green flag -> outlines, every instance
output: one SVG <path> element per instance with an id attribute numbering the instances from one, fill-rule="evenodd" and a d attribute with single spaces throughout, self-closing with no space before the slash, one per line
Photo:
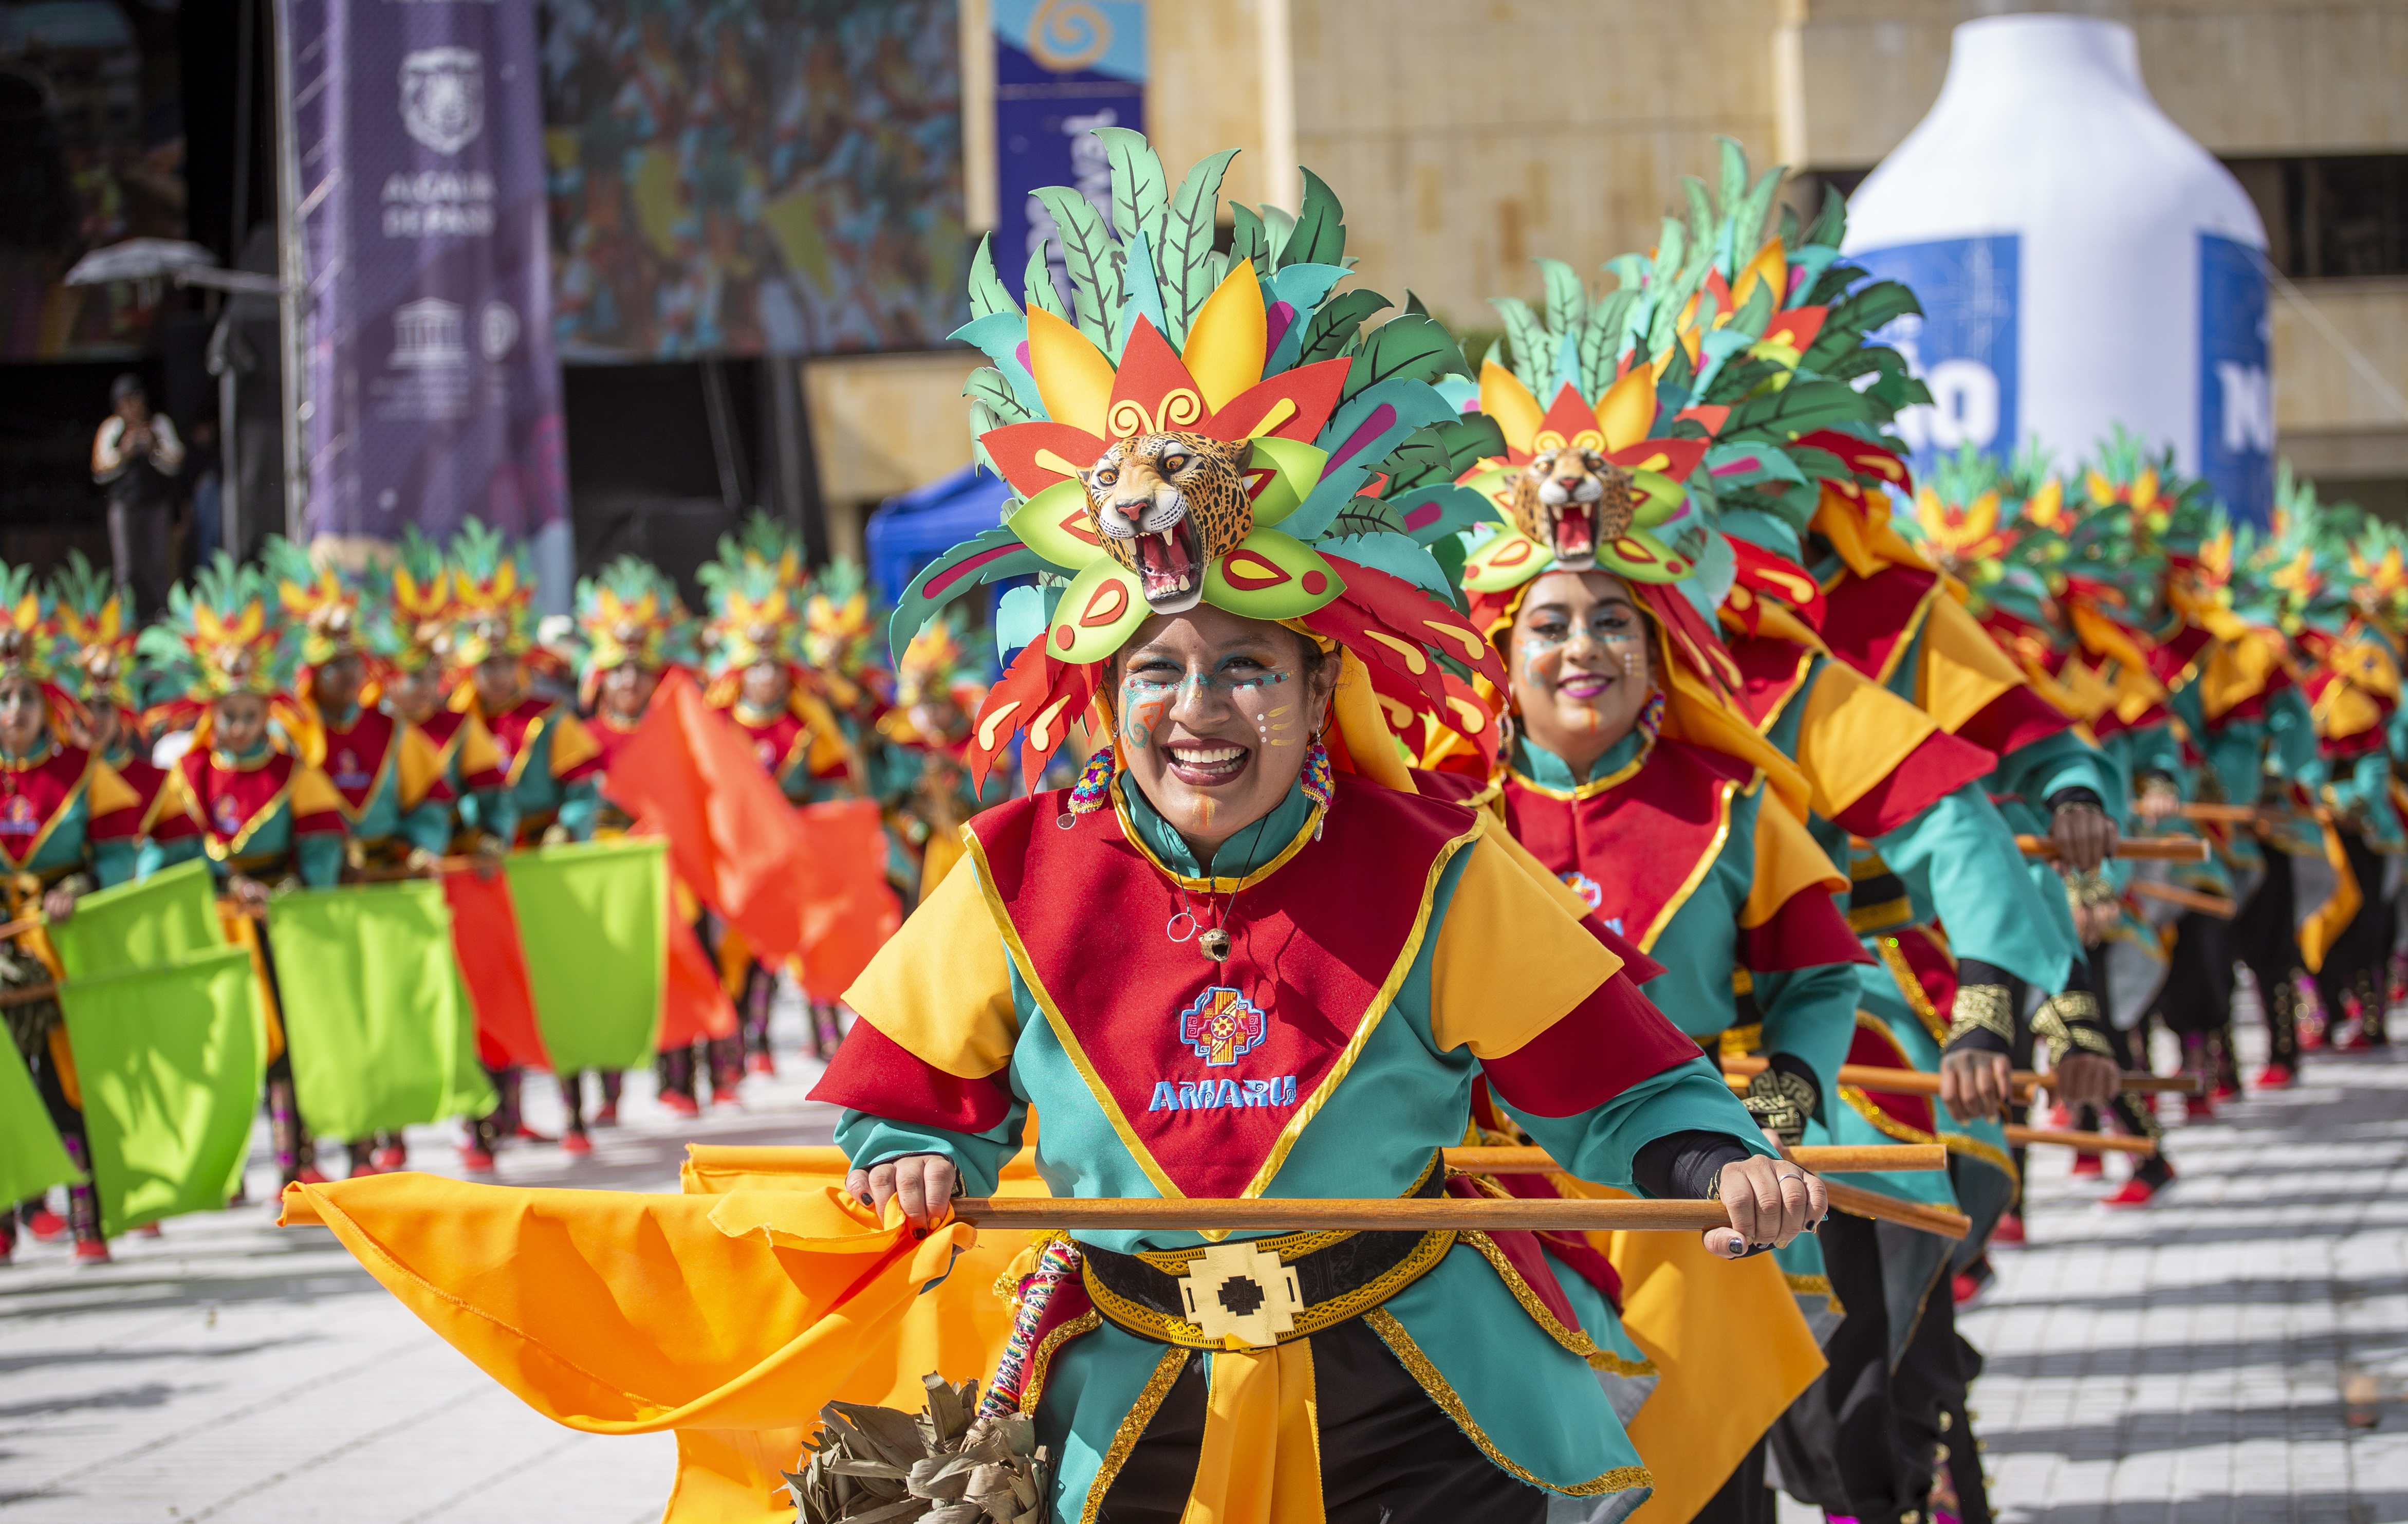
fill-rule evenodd
<path id="1" fill-rule="evenodd" d="M 666 843 L 659 839 L 626 840 L 550 847 L 509 855 L 507 870 L 541 1035 L 556 1073 L 643 1067 L 652 1058 L 666 968 Z"/>
<path id="2" fill-rule="evenodd" d="M 438 882 L 416 881 L 283 894 L 270 901 L 269 930 L 299 1108 L 314 1133 L 346 1141 L 490 1110 L 494 1100 L 476 1056 L 475 1019 L 453 956 L 448 905 Z"/>
<path id="3" fill-rule="evenodd" d="M 93 1176 L 107 1235 L 184 1212 L 222 1209 L 247 1151 L 264 1069 L 257 989 L 247 950 L 224 947 L 162 967 L 68 981 L 59 997 L 79 1075 Z"/>
<path id="4" fill-rule="evenodd" d="M 59 1184 L 80 1181 L 83 1177 L 68 1157 L 29 1071 L 12 1043 L 0 1040 L 0 1203 L 15 1203 Z"/>
<path id="5" fill-rule="evenodd" d="M 52 924 L 47 928 L 69 979 L 83 979 L 169 965 L 190 955 L 216 951 L 227 945 L 216 910 L 216 894 L 208 863 L 198 858 L 163 870 L 143 881 L 117 886 L 79 898 L 72 919 Z"/>

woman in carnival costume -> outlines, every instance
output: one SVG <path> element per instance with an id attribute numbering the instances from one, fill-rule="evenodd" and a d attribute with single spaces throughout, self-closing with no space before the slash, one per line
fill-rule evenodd
<path id="1" fill-rule="evenodd" d="M 624 554 L 577 585 L 571 640 L 580 700 L 599 752 L 599 806 L 595 815 L 595 835 L 607 838 L 624 834 L 632 820 L 609 796 L 610 761 L 637 734 L 662 678 L 673 667 L 693 670 L 698 664 L 695 625 L 670 581 L 649 562 Z M 732 1104 L 741 1072 L 740 1055 L 726 1039 L 662 1050 L 656 1057 L 660 1100 L 668 1109 L 689 1116 L 698 1111 L 697 1077 L 708 1074 L 714 1100 Z M 617 1119 L 620 1077 L 606 1072 L 596 1124 L 612 1125 Z M 702 913 L 682 885 L 676 888 L 684 920 L 694 921 Z M 563 1145 L 577 1150 L 575 1130 Z"/>
<path id="2" fill-rule="evenodd" d="M 704 634 L 708 701 L 724 712 L 747 740 L 763 769 L 790 801 L 799 805 L 867 792 L 855 743 L 841 713 L 860 697 L 851 682 L 818 671 L 805 660 L 803 650 L 805 584 L 798 544 L 788 529 L 757 512 L 741 537 L 722 536 L 716 558 L 696 572 L 711 601 Z M 774 1072 L 767 1031 L 777 973 L 757 962 L 740 931 L 723 926 L 717 947 L 722 977 L 743 1020 L 737 1056 L 755 1072 Z M 841 1039 L 834 1002 L 809 1001 L 812 1051 L 824 1058 Z"/>
<path id="3" fill-rule="evenodd" d="M 453 619 L 450 657 L 454 685 L 447 705 L 475 719 L 492 738 L 503 788 L 466 797 L 462 812 L 467 826 L 503 849 L 591 839 L 600 806 L 601 744 L 568 702 L 535 691 L 533 666 L 557 667 L 557 658 L 540 649 L 536 639 L 532 578 L 523 548 L 507 544 L 499 534 L 471 518 L 449 545 L 447 559 Z M 589 1153 L 582 1076 L 556 1075 L 568 1121 L 560 1144 L 569 1154 Z M 514 1136 L 531 1142 L 550 1142 L 527 1125 L 505 1093 L 504 1103 Z M 606 1074 L 605 1085 L 615 1091 L 617 1076 Z"/>
<path id="4" fill-rule="evenodd" d="M 452 851 L 497 857 L 509 844 L 494 832 L 474 827 L 475 819 L 497 820 L 509 783 L 499 748 L 473 705 L 454 707 L 450 703 L 458 681 L 451 662 L 462 612 L 454 596 L 454 580 L 441 550 L 412 525 L 389 555 L 371 561 L 362 611 L 386 709 L 425 736 L 435 749 L 448 792 L 454 803 Z M 459 803 L 474 797 L 479 802 L 463 809 Z"/>
<path id="5" fill-rule="evenodd" d="M 1463 581 L 1473 621 L 1501 654 L 1510 683 L 1498 697 L 1511 734 L 1486 794 L 1516 839 L 1662 969 L 1641 985 L 1702 1048 L 1767 1054 L 1768 1067 L 1750 1080 L 1746 1106 L 1784 1146 L 1828 1135 L 1844 1110 L 1835 1072 L 1851 1050 L 1863 952 L 1831 897 L 1845 883 L 1806 829 L 1813 784 L 1758 733 L 1736 697 L 1741 673 L 1711 623 L 1733 554 L 1689 490 L 1708 448 L 1698 437 L 1673 438 L 1644 354 L 1623 369 L 1602 342 L 1578 366 L 1589 305 L 1570 267 L 1546 261 L 1555 328 L 1517 324 L 1517 355 L 1535 388 L 1492 358 L 1482 367 L 1480 409 L 1500 429 L 1504 450 L 1474 466 L 1466 483 L 1497 510 L 1492 534 L 1469 554 Z M 1698 1447 L 1727 1481 L 1704 1502 L 1698 1517 L 1737 1520 L 1766 1516 L 1764 1429 L 1799 1387 L 1784 1387 L 1737 1456 Z M 1794 1324 L 1796 1315 L 1732 1297 L 1720 1316 Z M 1818 1263 L 1796 1269 L 1817 1286 L 1816 1312 L 1831 1300 Z"/>
<path id="6" fill-rule="evenodd" d="M 0 988 L 54 985 L 64 973 L 42 923 L 67 920 L 79 895 L 133 878 L 142 799 L 95 749 L 75 742 L 79 705 L 58 682 L 84 654 L 44 605 L 26 567 L 0 567 L 0 907 L 11 922 L 31 922 L 0 945 Z M 89 1172 L 92 1157 L 82 1123 L 81 1092 L 56 999 L 36 999 L 9 1005 L 6 1013 L 15 1057 L 24 1061 L 73 1164 Z M 11 1254 L 20 1219 L 36 1238 L 48 1241 L 71 1232 L 78 1263 L 106 1263 L 109 1258 L 93 1190 L 89 1182 L 67 1186 L 68 1212 L 64 1221 L 49 1210 L 47 1199 L 0 1204 L 0 1262 Z"/>
<path id="7" fill-rule="evenodd" d="M 125 617 L 122 600 L 108 569 L 94 567 L 80 551 L 70 550 L 64 563 L 53 569 L 48 590 L 52 616 L 63 643 L 57 677 L 74 700 L 77 740 L 108 763 L 138 798 L 144 813 L 165 783 L 165 770 L 151 761 L 150 738 L 142 726 L 142 707 L 135 688 L 136 630 Z"/>
<path id="8" fill-rule="evenodd" d="M 1023 774 L 1033 778 L 1080 714 L 1109 739 L 1073 788 L 1013 800 L 968 823 L 964 865 L 941 879 L 846 999 L 861 1018 L 814 1095 L 839 1104 L 854 1189 L 917 1220 L 939 1215 L 956 1184 L 989 1190 L 1038 1110 L 1037 1167 L 1057 1195 L 1426 1195 L 1447 1189 L 1436 1150 L 1465 1138 L 1476 1087 L 1580 1176 L 1658 1195 L 1722 1194 L 1734 1226 L 1706 1235 L 1720 1255 L 1787 1240 L 1822 1215 L 1819 1183 L 1771 1153 L 1714 1068 L 1630 984 L 1649 964 L 1477 812 L 1420 793 L 1386 716 L 1488 730 L 1459 673 L 1504 676 L 1494 654 L 1444 598 L 1444 573 L 1366 486 L 1409 471 L 1397 448 L 1454 410 L 1429 385 L 1451 346 L 1426 319 L 1403 317 L 1362 341 L 1320 309 L 1343 260 L 1338 207 L 1317 180 L 1283 247 L 1253 228 L 1215 285 L 1206 261 L 1157 270 L 1144 198 L 1164 182 L 1138 140 L 1125 295 L 1080 281 L 1076 327 L 1037 300 L 1024 318 L 981 262 L 973 334 L 996 360 L 982 445 L 1024 498 L 1004 525 L 939 559 L 901 600 L 898 639 L 980 581 L 1034 571 L 1062 583 L 968 730 L 968 766 L 982 774 L 1024 733 Z M 1021 1328 L 990 1402 L 1029 1413 L 1058 1464 L 1054 1518 L 1619 1518 L 1648 1491 L 1568 1288 L 1526 1234 L 1296 1234 L 1213 1249 L 1191 1231 L 1096 1232 L 1060 1244 L 1024 1292 Z M 1287 1318 L 1228 1326 L 1211 1287 L 1182 1303 L 1178 1277 L 1216 1277 L 1228 1253 L 1293 1269 L 1303 1292 Z M 1182 197 L 1208 218 L 1223 156 L 1201 168 Z"/>
<path id="9" fill-rule="evenodd" d="M 376 702 L 380 673 L 373 665 L 360 579 L 315 563 L 307 551 L 280 536 L 270 536 L 263 545 L 262 560 L 275 582 L 282 611 L 300 631 L 300 663 L 295 693 L 305 723 L 295 740 L 304 757 L 322 768 L 337 794 L 345 827 L 346 882 L 430 872 L 452 841 L 453 798 L 437 748 L 416 726 L 386 711 Z M 406 1143 L 399 1130 L 351 1141 L 352 1176 L 401 1168 L 407 1161 Z"/>
<path id="10" fill-rule="evenodd" d="M 1001 775 L 974 780 L 968 762 L 973 720 L 986 696 L 985 669 L 965 643 L 957 620 L 950 614 L 929 620 L 908 638 L 896 666 L 895 703 L 875 723 L 882 741 L 879 795 L 889 812 L 890 830 L 904 856 L 896 876 L 907 902 L 924 902 L 961 857 L 958 827 L 982 805 L 1006 798 L 1009 786 Z"/>
<path id="11" fill-rule="evenodd" d="M 205 856 L 222 891 L 221 904 L 235 936 L 271 960 L 263 919 L 270 892 L 282 886 L 334 887 L 344 867 L 345 801 L 322 771 L 295 753 L 290 738 L 307 731 L 291 693 L 299 647 L 298 632 L 277 613 L 275 590 L 263 573 L 222 554 L 170 595 L 166 619 L 143 630 L 137 649 L 175 697 L 153 711 L 170 723 L 192 722 L 193 744 L 175 763 L 143 826 L 142 876 L 179 862 Z M 271 1032 L 267 1091 L 277 1163 L 284 1182 L 322 1180 L 294 1093 L 291 1061 L 280 1030 Z"/>

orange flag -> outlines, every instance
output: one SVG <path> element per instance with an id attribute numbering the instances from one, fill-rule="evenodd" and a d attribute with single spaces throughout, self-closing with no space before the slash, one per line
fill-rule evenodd
<path id="1" fill-rule="evenodd" d="M 899 927 L 903 915 L 900 901 L 885 876 L 886 844 L 881 814 L 874 799 L 846 799 L 805 806 L 796 814 L 812 860 L 821 865 L 829 892 L 807 904 L 802 925 L 800 983 L 811 999 L 838 1000 L 867 966 L 871 958 Z"/>
<path id="2" fill-rule="evenodd" d="M 675 871 L 709 907 L 739 929 L 762 962 L 775 966 L 802 951 L 808 916 L 842 912 L 859 866 L 817 853 L 792 806 L 764 770 L 739 732 L 708 704 L 690 676 L 673 669 L 661 683 L 636 734 L 612 760 L 609 794 L 647 829 L 666 837 Z M 882 847 L 866 867 L 872 873 L 882 867 Z"/>
<path id="3" fill-rule="evenodd" d="M 702 1039 L 733 1037 L 738 1028 L 738 1015 L 711 961 L 693 927 L 679 917 L 675 895 L 668 897 L 667 967 L 657 1045 L 662 1053 L 683 1047 Z"/>
<path id="4" fill-rule="evenodd" d="M 490 880 L 466 870 L 443 874 L 444 892 L 452 913 L 452 933 L 455 955 L 476 1015 L 480 1058 L 495 1069 L 510 1065 L 549 1068 L 549 1061 L 535 1017 L 530 984 L 507 878 L 497 874 Z"/>

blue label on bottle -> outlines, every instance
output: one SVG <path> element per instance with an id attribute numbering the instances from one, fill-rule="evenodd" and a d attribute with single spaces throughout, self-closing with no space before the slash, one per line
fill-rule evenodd
<path id="1" fill-rule="evenodd" d="M 1970 442 L 2004 465 L 2015 448 L 2018 428 L 2019 236 L 2005 234 L 1941 240 L 1863 251 L 1845 257 L 1877 278 L 1899 280 L 1912 289 L 1924 311 L 1895 319 L 1873 337 L 1897 348 L 1932 394 L 1933 403 L 1902 410 L 1897 422 L 1917 472 L 1928 472 L 1939 458 Z"/>
<path id="2" fill-rule="evenodd" d="M 2204 232 L 2200 235 L 2200 290 L 2199 468 L 2236 523 L 2268 524 L 2274 482 L 2274 426 L 2271 380 L 2271 346 L 2268 284 L 2261 252 L 2250 245 Z"/>

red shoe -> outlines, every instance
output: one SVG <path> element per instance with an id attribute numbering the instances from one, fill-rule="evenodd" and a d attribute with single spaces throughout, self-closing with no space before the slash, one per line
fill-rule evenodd
<path id="1" fill-rule="evenodd" d="M 1952 1277 L 1952 1293 L 1954 1304 L 1960 1309 L 1970 1306 L 1988 1288 L 1989 1277 L 1977 1276 L 1969 1272 L 1959 1272 Z"/>
<path id="2" fill-rule="evenodd" d="M 562 1137 L 560 1143 L 563 1152 L 573 1157 L 590 1156 L 593 1151 L 593 1145 L 588 1135 L 582 1132 L 569 1132 Z"/>
<path id="3" fill-rule="evenodd" d="M 2360 1024 L 2353 1023 L 2329 1044 L 2335 1052 L 2352 1052 L 2368 1051 L 2375 1045 Z"/>
<path id="4" fill-rule="evenodd" d="M 619 1102 L 614 1100 L 606 1100 L 600 1105 L 593 1121 L 595 1127 L 616 1127 L 619 1123 Z"/>
<path id="5" fill-rule="evenodd" d="M 134 1229 L 135 1236 L 150 1239 L 157 1239 L 163 1236 L 162 1226 L 156 1221 L 140 1226 Z"/>
<path id="6" fill-rule="evenodd" d="M 771 1055 L 766 1052 L 757 1052 L 750 1056 L 748 1062 L 749 1071 L 754 1074 L 773 1076 L 776 1072 L 775 1061 Z"/>
<path id="7" fill-rule="evenodd" d="M 495 1167 L 493 1155 L 476 1144 L 468 1143 L 461 1145 L 459 1152 L 462 1167 L 469 1173 L 491 1173 Z"/>
<path id="8" fill-rule="evenodd" d="M 712 1104 L 716 1107 L 736 1107 L 741 1105 L 741 1098 L 735 1085 L 731 1084 L 724 1086 L 715 1086 L 712 1095 Z"/>
<path id="9" fill-rule="evenodd" d="M 2136 1175 L 2114 1192 L 2100 1199 L 2099 1204 L 2102 1207 L 2120 1210 L 2146 1207 L 2162 1187 Z"/>
<path id="10" fill-rule="evenodd" d="M 1994 1244 L 2020 1244 L 2026 1242 L 2025 1225 L 2020 1214 L 2009 1213 L 2001 1215 L 1992 1232 L 1990 1242 Z"/>
<path id="11" fill-rule="evenodd" d="M 518 1140 L 541 1144 L 549 1144 L 557 1141 L 552 1136 L 541 1133 L 522 1121 L 510 1136 Z"/>
<path id="12" fill-rule="evenodd" d="M 2239 1099 L 2243 1093 L 2236 1080 L 2219 1079 L 2213 1087 L 2209 1099 L 2213 1101 L 2226 1101 Z"/>
<path id="13" fill-rule="evenodd" d="M 2254 1088 L 2260 1090 L 2280 1090 L 2291 1087 L 2295 1080 L 2294 1071 L 2287 1067 L 2277 1063 L 2271 1064 L 2252 1082 Z"/>
<path id="14" fill-rule="evenodd" d="M 2100 1177 L 2103 1175 L 2103 1156 L 2094 1153 L 2077 1152 L 2071 1164 L 2071 1172 L 2075 1177 Z"/>
<path id="15" fill-rule="evenodd" d="M 102 1239 L 78 1239 L 74 1248 L 74 1260 L 79 1267 L 104 1265 L 111 1262 L 111 1256 L 106 1241 Z"/>
<path id="16" fill-rule="evenodd" d="M 2187 1121 L 2213 1121 L 2214 1117 L 2213 1100 L 2208 1096 L 2191 1095 L 2185 1097 L 2185 1114 Z"/>
<path id="17" fill-rule="evenodd" d="M 407 1148 L 402 1145 L 394 1145 L 374 1151 L 372 1157 L 373 1166 L 380 1172 L 393 1172 L 402 1170 L 407 1164 Z"/>
<path id="18" fill-rule="evenodd" d="M 376 1164 L 368 1160 L 364 1160 L 352 1166 L 347 1178 L 355 1179 L 372 1176 L 380 1172 Z"/>
<path id="19" fill-rule="evenodd" d="M 313 1165 L 300 1170 L 295 1177 L 297 1183 L 308 1185 L 322 1185 L 329 1183 L 327 1176 Z"/>
<path id="20" fill-rule="evenodd" d="M 38 1243 L 52 1243 L 67 1235 L 69 1229 L 66 1221 L 45 1205 L 36 1209 L 25 1220 L 26 1229 L 33 1238 Z"/>
<path id="21" fill-rule="evenodd" d="M 665 1108 L 681 1116 L 692 1117 L 699 1114 L 700 1108 L 695 1098 L 681 1091 L 666 1090 L 659 1094 L 659 1101 Z"/>

